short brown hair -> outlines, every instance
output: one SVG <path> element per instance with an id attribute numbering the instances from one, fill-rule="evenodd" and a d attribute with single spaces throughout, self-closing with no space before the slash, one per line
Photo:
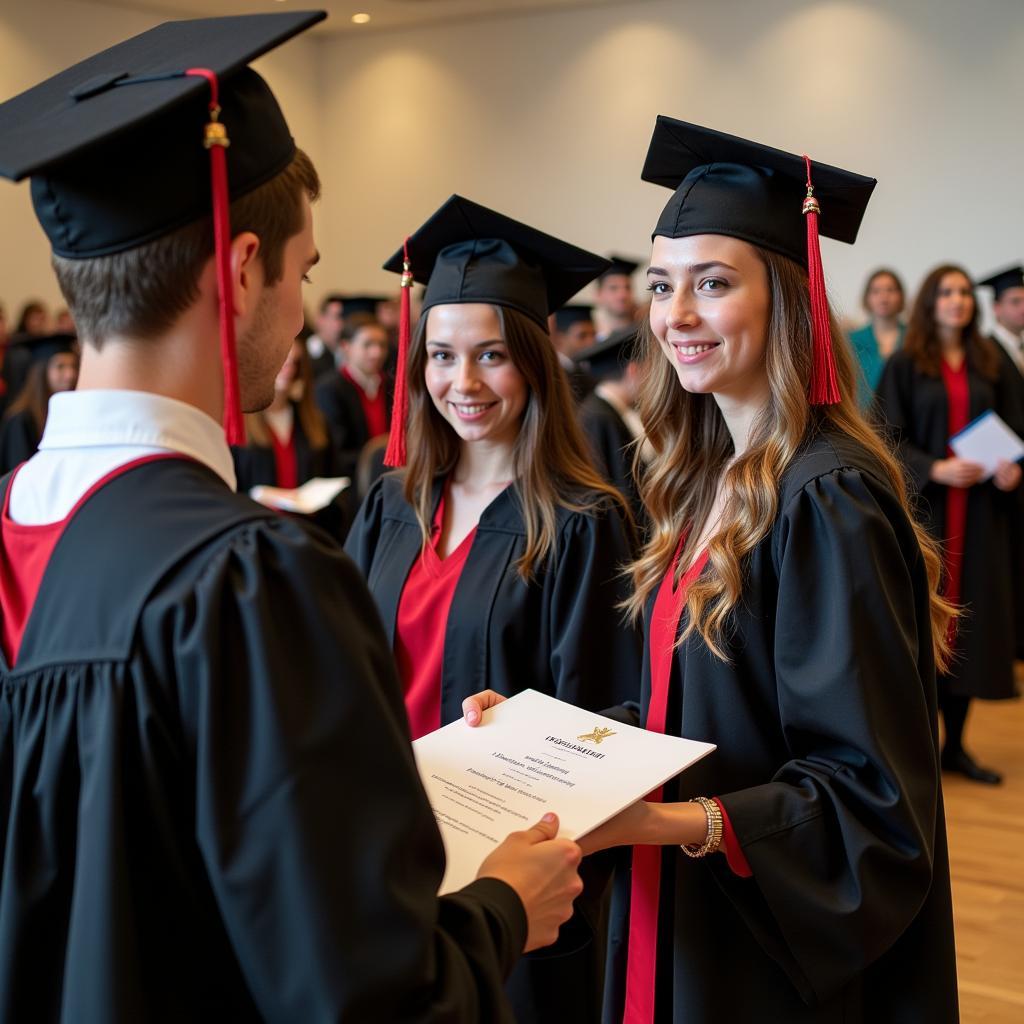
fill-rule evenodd
<path id="1" fill-rule="evenodd" d="M 353 341 L 358 333 L 368 326 L 372 326 L 384 329 L 376 317 L 369 313 L 353 313 L 346 320 L 340 336 L 340 340 L 347 343 Z"/>
<path id="2" fill-rule="evenodd" d="M 214 252 L 212 218 L 206 218 L 129 251 L 83 260 L 52 256 L 53 269 L 82 339 L 99 348 L 105 338 L 116 334 L 148 339 L 166 331 L 197 298 L 200 274 Z M 260 258 L 268 284 L 279 282 L 283 272 L 284 244 L 302 229 L 302 192 L 312 201 L 319 197 L 320 181 L 310 158 L 298 149 L 292 161 L 279 175 L 231 203 L 230 214 L 232 234 L 251 231 L 260 238 Z"/>

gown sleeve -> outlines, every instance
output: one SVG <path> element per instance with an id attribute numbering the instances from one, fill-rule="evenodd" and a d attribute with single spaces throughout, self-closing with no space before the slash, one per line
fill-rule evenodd
<path id="1" fill-rule="evenodd" d="M 779 963 L 808 1003 L 831 996 L 893 945 L 915 917 L 930 891 L 940 795 L 934 728 L 935 703 L 927 590 L 922 559 L 910 526 L 893 496 L 874 480 L 854 470 L 840 470 L 808 483 L 784 509 L 776 555 L 779 575 L 775 656 L 778 714 L 789 756 L 767 783 L 720 796 L 753 873 L 753 882 L 735 878 L 721 858 L 711 866 L 716 878 L 766 951 Z"/>
<path id="2" fill-rule="evenodd" d="M 551 588 L 549 614 L 550 662 L 556 698 L 595 712 L 639 698 L 642 642 L 638 631 L 626 622 L 619 605 L 628 595 L 628 580 L 622 576 L 622 569 L 632 558 L 625 525 L 617 510 L 605 509 L 595 514 L 574 513 L 563 528 Z"/>
<path id="3" fill-rule="evenodd" d="M 909 475 L 913 487 L 920 493 L 930 481 L 931 468 L 938 458 L 911 442 L 914 412 L 911 391 L 913 364 L 902 353 L 896 353 L 886 363 L 877 388 L 873 412 L 898 448 L 900 458 Z"/>
<path id="4" fill-rule="evenodd" d="M 318 532 L 284 519 L 240 528 L 210 557 L 198 578 L 166 594 L 163 614 L 149 617 L 150 650 L 159 650 L 172 635 L 174 693 L 194 774 L 195 837 L 212 892 L 243 973 L 263 1018 L 272 1022 L 344 1020 L 447 1021 L 509 1020 L 502 985 L 526 942 L 526 918 L 517 894 L 497 879 L 481 879 L 455 895 L 437 899 L 444 861 L 440 837 L 415 769 L 391 654 L 370 596 L 351 561 Z"/>

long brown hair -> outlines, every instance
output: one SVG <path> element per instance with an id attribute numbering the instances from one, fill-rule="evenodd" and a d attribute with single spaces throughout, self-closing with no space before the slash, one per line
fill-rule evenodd
<path id="1" fill-rule="evenodd" d="M 47 371 L 48 366 L 46 361 L 36 361 L 29 366 L 21 389 L 4 414 L 6 419 L 27 411 L 35 427 L 38 434 L 42 434 L 46 423 L 49 400 L 53 393 L 49 387 Z"/>
<path id="2" fill-rule="evenodd" d="M 576 420 L 573 399 L 549 335 L 520 312 L 494 305 L 511 362 L 523 376 L 528 388 L 528 397 L 513 452 L 517 496 L 526 530 L 526 549 L 515 565 L 521 578 L 527 582 L 555 548 L 557 507 L 590 513 L 613 505 L 632 529 L 632 516 L 625 501 L 616 489 L 603 480 L 592 465 L 586 442 Z M 461 441 L 435 407 L 424 382 L 427 356 L 425 339 L 429 312 L 420 318 L 409 352 L 407 374 L 409 409 L 407 428 L 407 465 L 403 491 L 419 521 L 425 546 L 429 542 L 435 477 L 452 472 L 460 454 Z"/>
<path id="3" fill-rule="evenodd" d="M 33 360 L 27 369 L 22 387 L 5 413 L 5 418 L 20 414 L 27 411 L 35 427 L 38 434 L 42 434 L 46 424 L 49 400 L 54 393 L 49 384 L 49 374 L 50 360 L 57 355 L 69 354 L 74 356 L 77 365 L 79 359 L 77 347 L 71 353 L 59 352 L 45 360 Z"/>
<path id="4" fill-rule="evenodd" d="M 913 305 L 903 345 L 904 350 L 921 373 L 934 377 L 940 377 L 942 356 L 935 311 L 942 279 L 950 274 L 960 274 L 973 287 L 971 278 L 962 267 L 952 264 L 943 264 L 930 271 L 920 286 Z M 962 343 L 968 364 L 989 380 L 997 379 L 1000 372 L 1000 357 L 994 342 L 982 335 L 978 325 L 979 313 L 978 304 L 972 295 L 973 310 L 971 320 L 962 333 Z"/>
<path id="5" fill-rule="evenodd" d="M 328 432 L 325 418 L 316 404 L 314 396 L 314 384 L 311 360 L 304 340 L 296 338 L 294 343 L 300 347 L 299 371 L 297 379 L 303 382 L 302 395 L 297 404 L 296 415 L 303 433 L 312 449 L 321 450 L 328 446 Z M 264 411 L 245 414 L 245 426 L 248 443 L 260 447 L 272 447 L 271 435 Z"/>
<path id="6" fill-rule="evenodd" d="M 727 661 L 726 642 L 732 611 L 742 596 L 745 559 L 770 532 L 778 513 L 778 484 L 814 425 L 830 423 L 874 455 L 913 526 L 924 558 L 930 589 L 933 642 L 938 665 L 946 664 L 949 653 L 947 626 L 956 611 L 939 595 L 941 560 L 935 543 L 912 514 L 899 462 L 857 408 L 855 371 L 850 350 L 831 310 L 830 321 L 842 402 L 813 411 L 805 391 L 812 364 L 811 321 L 807 273 L 789 258 L 758 249 L 767 271 L 771 302 L 765 358 L 770 390 L 769 402 L 752 426 L 749 448 L 726 469 L 735 452 L 731 437 L 713 395 L 686 393 L 647 323 L 642 333 L 643 377 L 639 412 L 656 455 L 642 477 L 640 492 L 651 522 L 645 547 L 631 567 L 635 590 L 626 607 L 637 619 L 671 564 L 680 540 L 690 524 L 704 524 L 712 508 L 721 474 L 725 471 L 726 500 L 723 515 L 707 546 L 710 569 L 689 587 L 686 605 L 687 623 L 679 642 L 697 632 L 716 657 Z M 681 569 L 694 561 L 699 538 L 693 529 L 678 562 Z"/>

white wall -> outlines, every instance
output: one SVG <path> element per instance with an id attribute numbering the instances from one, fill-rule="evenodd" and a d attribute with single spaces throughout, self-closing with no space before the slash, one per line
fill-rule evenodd
<path id="1" fill-rule="evenodd" d="M 952 257 L 978 275 L 1024 256 L 1024 136 L 1021 113 L 1024 60 L 1024 4 L 1019 0 L 819 0 L 636 0 L 628 5 L 328 40 L 324 48 L 325 145 L 330 189 L 322 207 L 328 231 L 323 283 L 361 289 L 387 282 L 373 268 L 449 194 L 455 190 L 588 247 L 643 254 L 649 251 L 649 232 L 669 192 L 638 180 L 655 117 L 659 112 L 709 125 L 874 176 L 880 181 L 855 248 L 825 241 L 823 254 L 834 297 L 855 318 L 863 275 L 879 262 L 896 265 L 912 289 L 931 265 Z"/>
<path id="2" fill-rule="evenodd" d="M 0 100 L 11 97 L 102 49 L 155 26 L 173 15 L 154 15 L 82 0 L 0 0 Z M 55 309 L 62 301 L 49 262 L 49 247 L 32 210 L 27 181 L 16 185 L 0 179 L 0 298 L 12 324 L 23 301 L 38 297 Z M 320 150 L 320 108 L 317 103 L 318 41 L 302 36 L 253 65 L 268 79 L 288 116 L 290 127 L 317 162 L 322 162 Z"/>
<path id="3" fill-rule="evenodd" d="M 1024 2 L 1018 0 L 728 0 L 635 0 L 621 6 L 511 17 L 413 30 L 297 39 L 258 64 L 279 96 L 297 139 L 317 161 L 326 186 L 316 229 L 324 261 L 314 270 L 310 301 L 329 289 L 364 290 L 392 287 L 395 279 L 377 269 L 383 260 L 449 193 L 458 191 L 582 245 L 643 255 L 666 191 L 638 180 L 656 113 L 712 125 L 880 178 L 856 247 L 824 242 L 823 251 L 834 298 L 853 317 L 865 271 L 882 262 L 894 264 L 914 287 L 929 266 L 951 257 L 979 275 L 1024 256 L 1024 134 L 1021 130 Z M 0 0 L 0 97 L 10 96 L 78 58 L 153 25 L 159 18 L 78 0 Z M 43 240 L 30 209 L 27 187 L 0 183 L 0 296 L 10 311 L 31 294 L 58 301 Z"/>

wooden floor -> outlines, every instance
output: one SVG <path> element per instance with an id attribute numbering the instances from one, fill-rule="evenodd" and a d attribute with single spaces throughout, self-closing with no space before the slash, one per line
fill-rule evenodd
<path id="1" fill-rule="evenodd" d="M 973 701 L 965 733 L 965 745 L 981 763 L 1004 772 L 1004 785 L 997 787 L 982 786 L 953 776 L 943 776 L 950 848 L 962 1022 L 966 1024 L 1021 1024 L 1024 1020 L 1024 700 L 992 703 Z"/>

